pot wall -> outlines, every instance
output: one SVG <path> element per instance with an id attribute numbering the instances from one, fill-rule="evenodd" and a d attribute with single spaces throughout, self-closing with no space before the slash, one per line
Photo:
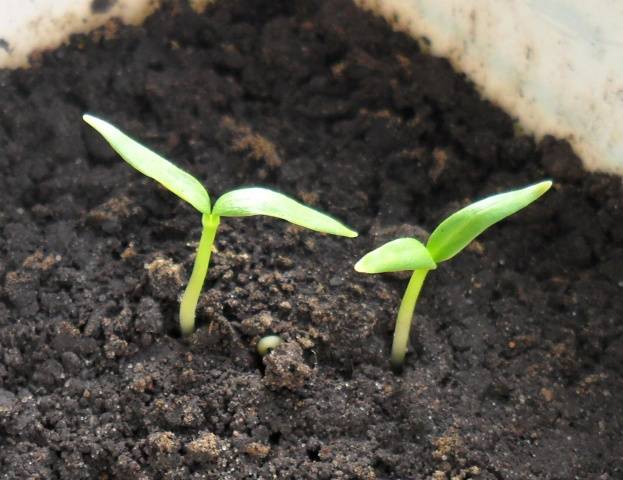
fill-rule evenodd
<path id="1" fill-rule="evenodd" d="M 71 34 L 88 32 L 103 25 L 112 18 L 119 18 L 122 22 L 130 24 L 139 24 L 159 6 L 159 0 L 2 0 L 2 13 L 0 17 L 0 68 L 15 68 L 27 66 L 29 55 L 35 51 L 52 49 L 61 45 Z"/>
<path id="2" fill-rule="evenodd" d="M 623 28 L 623 1 L 595 0 L 588 2 L 577 0 L 438 0 L 355 0 L 362 6 L 382 15 L 398 28 L 405 30 L 417 38 L 436 55 L 447 57 L 457 69 L 467 73 L 485 96 L 518 118 L 521 126 L 539 137 L 548 134 L 568 139 L 589 169 L 623 174 Z"/>
<path id="3" fill-rule="evenodd" d="M 549 134 L 568 139 L 589 169 L 623 174 L 623 134 L 620 127 L 623 119 L 623 30 L 617 27 L 623 24 L 623 1 L 595 0 L 589 3 L 578 0 L 510 0 L 503 2 L 488 0 L 356 0 L 359 5 L 381 14 L 398 28 L 406 30 L 434 54 L 446 57 L 473 80 L 484 95 L 517 117 L 522 127 L 539 137 Z M 26 66 L 31 52 L 58 47 L 72 34 L 90 31 L 116 17 L 125 23 L 138 24 L 160 4 L 156 0 L 4 0 L 4 15 L 0 16 L 0 69 Z M 196 9 L 202 10 L 211 0 L 190 0 Z"/>

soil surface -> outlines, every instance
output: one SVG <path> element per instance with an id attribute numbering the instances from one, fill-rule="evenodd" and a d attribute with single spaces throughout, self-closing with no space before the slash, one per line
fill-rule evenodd
<path id="1" fill-rule="evenodd" d="M 538 144 L 518 131 L 511 118 L 485 100 L 443 60 L 419 52 L 415 42 L 344 0 L 313 2 L 227 0 L 198 15 L 182 3 L 171 3 L 140 27 L 126 28 L 114 23 L 55 52 L 35 55 L 33 69 L 0 72 L 0 479 L 487 479 L 623 479 L 623 191 L 619 177 L 586 173 L 566 143 L 547 138 Z M 214 198 L 237 185 L 266 184 L 333 214 L 362 233 L 356 240 L 322 235 L 267 218 L 224 219 L 198 314 L 199 328 L 189 339 L 180 339 L 176 327 L 178 298 L 189 275 L 200 233 L 200 214 L 122 162 L 79 118 L 86 111 L 104 116 L 202 179 Z M 542 200 L 485 233 L 466 250 L 430 275 L 418 305 L 405 369 L 399 376 L 388 368 L 394 317 L 406 282 L 400 275 L 364 276 L 353 271 L 353 263 L 365 252 L 396 236 L 424 235 L 450 212 L 486 194 L 528 184 L 549 176 L 556 184 Z M 272 332 L 286 341 L 262 361 L 254 351 L 259 337 Z"/>

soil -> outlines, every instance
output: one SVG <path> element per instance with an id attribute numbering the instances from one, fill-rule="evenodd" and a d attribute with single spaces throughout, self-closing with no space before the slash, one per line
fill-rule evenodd
<path id="1" fill-rule="evenodd" d="M 314 2 L 227 0 L 198 15 L 182 3 L 170 3 L 139 27 L 123 27 L 113 22 L 89 36 L 75 36 L 69 46 L 33 57 L 33 69 L 0 72 L 0 286 L 0 479 L 248 479 L 623 479 L 623 189 L 619 177 L 586 173 L 567 143 L 548 138 L 538 143 L 518 130 L 512 119 L 485 100 L 445 61 L 420 52 L 414 41 L 345 0 Z M 183 340 L 176 331 L 178 297 L 189 274 L 201 228 L 197 212 L 123 163 L 79 118 L 86 111 L 104 116 L 202 179 L 214 198 L 237 185 L 266 184 L 333 214 L 362 233 L 354 240 L 322 235 L 262 217 L 223 220 L 199 312 L 197 333 Z M 365 276 L 352 271 L 357 257 L 399 235 L 426 235 L 446 214 L 482 196 L 544 179 L 553 178 L 556 185 L 542 200 L 484 234 L 464 252 L 430 275 L 417 308 L 405 369 L 398 375 L 388 368 L 393 320 L 406 282 L 400 275 Z M 254 352 L 259 337 L 276 332 L 286 341 L 262 361 Z"/>

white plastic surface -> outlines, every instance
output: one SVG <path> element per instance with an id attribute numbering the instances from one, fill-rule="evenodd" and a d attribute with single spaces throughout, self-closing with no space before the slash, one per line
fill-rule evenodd
<path id="1" fill-rule="evenodd" d="M 127 24 L 138 24 L 159 5 L 159 0 L 0 0 L 0 68 L 12 68 L 28 66 L 28 56 L 35 51 L 55 48 L 67 40 L 71 34 L 87 32 L 105 24 L 111 18 L 116 17 Z"/>
<path id="2" fill-rule="evenodd" d="M 420 39 L 425 37 L 432 53 L 449 59 L 455 67 L 468 75 L 484 95 L 518 118 L 522 127 L 539 137 L 548 134 L 568 139 L 583 160 L 586 168 L 623 174 L 623 6 L 621 0 L 357 0 L 359 4 L 384 16 L 393 24 Z"/>

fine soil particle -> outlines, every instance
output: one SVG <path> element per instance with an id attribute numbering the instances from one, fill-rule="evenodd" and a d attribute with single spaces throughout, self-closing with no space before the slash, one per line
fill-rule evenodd
<path id="1" fill-rule="evenodd" d="M 265 384 L 269 387 L 275 389 L 283 388 L 295 391 L 301 388 L 312 374 L 312 370 L 305 362 L 303 358 L 303 349 L 298 343 L 292 342 L 288 342 L 280 345 L 262 359 L 266 367 L 264 378 Z"/>
<path id="2" fill-rule="evenodd" d="M 623 191 L 619 177 L 585 173 L 567 144 L 548 138 L 536 145 L 530 137 L 516 135 L 512 119 L 484 100 L 446 61 L 420 53 L 413 41 L 344 0 L 314 2 L 226 0 L 197 15 L 183 3 L 169 3 L 140 27 L 107 27 L 54 52 L 38 56 L 32 69 L 0 73 L 0 479 L 468 479 L 614 479 L 623 477 L 623 294 Z M 362 233 L 353 240 L 317 234 L 268 218 L 224 219 L 216 242 L 213 262 L 198 309 L 198 331 L 188 339 L 179 339 L 176 316 L 178 297 L 189 274 L 200 229 L 200 214 L 123 163 L 80 118 L 85 110 L 106 117 L 201 179 L 214 198 L 233 187 L 260 183 L 290 194 L 336 216 Z M 395 275 L 362 276 L 351 268 L 360 255 L 397 234 L 425 237 L 446 214 L 482 196 L 544 179 L 551 176 L 556 184 L 542 200 L 482 235 L 470 248 L 432 273 L 419 301 L 404 372 L 394 375 L 388 365 L 393 320 L 406 282 Z M 266 334 L 279 334 L 285 343 L 262 361 L 255 352 L 256 342 Z"/>

